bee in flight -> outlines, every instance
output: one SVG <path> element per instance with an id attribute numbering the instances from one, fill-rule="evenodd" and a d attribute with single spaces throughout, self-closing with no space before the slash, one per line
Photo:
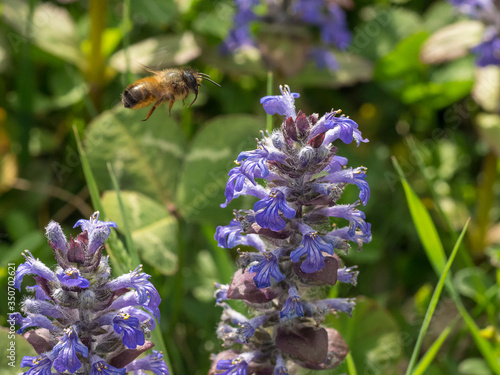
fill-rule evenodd
<path id="1" fill-rule="evenodd" d="M 201 86 L 202 80 L 206 80 L 220 87 L 220 85 L 211 79 L 208 74 L 198 72 L 190 68 L 183 69 L 179 68 L 175 68 L 158 71 L 146 67 L 146 69 L 154 75 L 140 79 L 128 86 L 122 94 L 122 102 L 125 108 L 140 109 L 148 106 L 154 102 L 154 104 L 143 121 L 147 121 L 157 107 L 164 102 L 169 102 L 169 117 L 171 114 L 171 109 L 176 100 L 182 100 L 183 104 L 187 96 L 192 92 L 195 94 L 195 98 L 188 107 L 192 105 L 196 100 L 198 95 L 198 88 Z"/>

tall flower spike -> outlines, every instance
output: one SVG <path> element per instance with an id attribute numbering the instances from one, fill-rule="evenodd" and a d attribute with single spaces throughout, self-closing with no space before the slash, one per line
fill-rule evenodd
<path id="1" fill-rule="evenodd" d="M 295 99 L 300 96 L 281 86 L 281 95 L 264 97 L 261 101 L 266 113 L 284 116 L 282 126 L 271 134 L 263 132 L 257 150 L 241 152 L 237 162 L 241 165 L 230 171 L 226 202 L 243 195 L 259 198 L 252 209 L 235 211 L 235 218 L 226 226 L 218 226 L 215 237 L 220 247 L 253 246 L 256 251 L 239 251 L 238 270 L 228 288 L 217 284 L 216 303 L 224 309 L 216 332 L 226 349 L 237 343 L 238 350 L 226 350 L 216 355 L 209 374 L 240 375 L 255 373 L 279 375 L 288 374 L 287 362 L 310 369 L 330 369 L 339 365 L 348 352 L 347 346 L 338 332 L 330 328 L 320 328 L 326 314 L 341 312 L 351 314 L 354 304 L 353 299 L 318 299 L 325 296 L 324 285 L 334 285 L 337 281 L 356 285 L 358 272 L 354 266 L 345 268 L 341 259 L 334 252 L 348 252 L 351 241 L 359 247 L 371 240 L 371 228 L 359 206 L 368 203 L 370 192 L 364 167 L 349 168 L 347 158 L 336 154 L 337 148 L 331 142 L 356 143 L 366 142 L 354 120 L 342 115 L 340 110 L 332 111 L 321 117 L 315 114 L 308 116 L 295 109 Z M 355 184 L 359 189 L 360 202 L 337 204 L 347 184 Z M 299 1 L 298 9 L 312 19 L 322 14 L 316 0 Z M 226 303 L 227 299 L 240 299 L 251 307 L 252 317 L 248 317 L 234 310 Z M 331 229 L 331 217 L 336 218 L 336 226 Z M 242 171 L 247 162 L 249 167 L 245 176 Z"/>
<path id="2" fill-rule="evenodd" d="M 59 224 L 52 221 L 46 228 L 46 234 L 58 264 L 54 272 L 28 251 L 23 252 L 26 262 L 18 266 L 15 277 L 15 285 L 19 290 L 25 275 L 33 275 L 37 284 L 29 289 L 35 292 L 33 296 L 23 300 L 21 306 L 22 315 L 18 313 L 11 314 L 10 318 L 19 326 L 18 333 L 24 333 L 37 352 L 43 354 L 34 357 L 24 356 L 20 366 L 29 368 L 23 373 L 27 375 L 51 375 L 55 373 L 72 373 L 96 375 L 123 375 L 128 371 L 126 366 L 133 362 L 145 364 L 129 371 L 151 370 L 156 374 L 168 375 L 168 369 L 160 353 L 136 359 L 142 353 L 154 346 L 148 339 L 151 330 L 155 329 L 154 313 L 159 318 L 160 295 L 140 266 L 129 273 L 112 280 L 108 257 L 101 255 L 103 245 L 115 223 L 98 221 L 99 215 L 97 211 L 89 220 L 79 220 L 75 226 L 81 226 L 82 232 L 77 236 L 67 241 Z"/>

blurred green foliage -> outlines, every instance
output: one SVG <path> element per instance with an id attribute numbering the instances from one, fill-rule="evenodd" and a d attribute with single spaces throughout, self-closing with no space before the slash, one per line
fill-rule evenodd
<path id="1" fill-rule="evenodd" d="M 210 354 L 221 350 L 214 331 L 221 312 L 212 299 L 213 282 L 229 282 L 237 252 L 217 248 L 213 236 L 217 225 L 227 225 L 234 208 L 250 206 L 243 200 L 221 210 L 227 173 L 239 152 L 254 148 L 254 139 L 267 124 L 259 100 L 266 92 L 266 68 L 256 49 L 232 55 L 220 55 L 220 44 L 231 27 L 235 6 L 231 0 L 101 0 L 75 1 L 3 0 L 0 9 L 0 289 L 7 289 L 7 262 L 22 263 L 21 250 L 28 249 L 48 264 L 53 264 L 52 253 L 43 236 L 43 227 L 52 219 L 61 222 L 68 235 L 75 221 L 94 212 L 72 128 L 81 136 L 107 219 L 118 222 L 118 234 L 111 244 L 122 248 L 126 241 L 121 210 L 107 164 L 111 166 L 119 185 L 131 238 L 162 297 L 162 333 L 175 374 L 207 374 Z M 357 288 L 335 287 L 335 293 L 346 298 L 361 295 L 353 317 L 329 317 L 329 323 L 341 331 L 349 345 L 358 374 L 397 374 L 405 371 L 437 278 L 433 261 L 443 266 L 469 215 L 473 219 L 453 266 L 453 285 L 482 336 L 500 357 L 499 220 L 500 70 L 496 67 L 477 69 L 470 53 L 447 62 L 442 55 L 456 51 L 473 32 L 454 25 L 460 18 L 446 1 L 360 1 L 348 11 L 348 21 L 354 36 L 351 48 L 338 54 L 339 72 L 320 71 L 309 63 L 296 76 L 275 75 L 274 84 L 289 84 L 294 92 L 302 93 L 296 107 L 308 114 L 338 108 L 355 120 L 369 142 L 356 149 L 339 145 L 339 154 L 348 157 L 350 165 L 366 165 L 372 198 L 364 211 L 372 225 L 373 241 L 360 252 L 343 257 L 348 265 L 359 264 L 360 273 Z M 146 74 L 141 64 L 160 68 L 189 65 L 211 75 L 223 88 L 203 84 L 197 102 L 189 109 L 176 102 L 170 118 L 164 105 L 145 123 L 141 122 L 148 110 L 133 111 L 122 108 L 119 96 L 127 85 Z M 425 374 L 493 374 L 449 296 L 445 293 L 438 305 L 422 347 L 422 354 L 437 341 L 440 345 Z M 428 212 L 438 231 L 421 226 L 417 235 L 398 176 L 391 163 L 390 156 L 394 155 L 418 198 L 423 218 Z M 452 24 L 454 38 L 443 42 L 438 33 Z M 0 301 L 0 324 L 7 326 L 7 304 Z M 0 374 L 16 374 L 1 362 Z M 356 187 L 349 187 L 345 194 L 357 195 Z M 334 374 L 348 371 L 344 364 Z M 440 63 L 431 65 L 429 55 Z M 433 250 L 431 242 L 443 244 Z"/>

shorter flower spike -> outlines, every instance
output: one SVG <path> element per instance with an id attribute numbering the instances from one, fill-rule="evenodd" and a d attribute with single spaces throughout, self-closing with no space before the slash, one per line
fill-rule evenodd
<path id="1" fill-rule="evenodd" d="M 159 316 L 160 295 L 140 266 L 129 273 L 112 279 L 108 257 L 102 255 L 103 243 L 110 233 L 110 228 L 117 225 L 112 222 L 102 222 L 98 220 L 99 215 L 96 211 L 89 220 L 79 220 L 75 226 L 81 226 L 82 232 L 68 241 L 64 237 L 60 225 L 52 221 L 46 228 L 47 236 L 58 265 L 52 270 L 28 251 L 23 252 L 26 262 L 18 266 L 14 279 L 14 286 L 19 289 L 25 275 L 33 275 L 37 285 L 26 288 L 33 293 L 21 302 L 22 315 L 18 313 L 10 314 L 9 321 L 19 326 L 18 333 L 23 334 L 40 356 L 23 358 L 21 365 L 29 368 L 24 375 L 76 374 L 105 375 L 124 375 L 127 371 L 126 366 L 133 362 L 144 365 L 130 371 L 150 370 L 159 375 L 168 375 L 168 370 L 161 353 L 136 359 L 140 355 L 155 345 L 146 339 L 155 328 L 156 323 L 152 315 Z"/>

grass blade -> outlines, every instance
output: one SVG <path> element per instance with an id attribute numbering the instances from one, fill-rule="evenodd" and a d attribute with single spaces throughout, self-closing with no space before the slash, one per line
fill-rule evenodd
<path id="1" fill-rule="evenodd" d="M 404 174 L 395 157 L 393 157 L 392 161 L 400 177 L 407 199 L 409 208 L 416 228 L 429 260 L 437 275 L 440 277 L 445 267 L 446 258 L 442 244 L 429 214 L 406 180 Z M 489 343 L 480 334 L 479 328 L 465 308 L 449 277 L 446 277 L 444 283 L 447 288 L 471 334 L 479 350 L 495 374 L 500 375 L 500 366 L 494 351 Z"/>
<path id="2" fill-rule="evenodd" d="M 441 275 L 433 294 L 424 318 L 424 320 L 417 339 L 406 373 L 406 375 L 410 375 L 416 362 L 418 354 L 420 350 L 423 339 L 426 333 L 435 310 L 447 277 L 454 259 L 458 251 L 461 242 L 464 236 L 470 221 L 470 217 L 464 227 L 461 234 L 458 239 Z"/>
<path id="3" fill-rule="evenodd" d="M 440 275 L 445 267 L 446 257 L 443 246 L 440 240 L 434 224 L 428 212 L 418 197 L 411 188 L 408 183 L 400 166 L 395 157 L 393 157 L 392 160 L 394 166 L 398 173 L 402 183 L 412 218 L 425 251 L 430 262 L 436 273 Z"/>
<path id="4" fill-rule="evenodd" d="M 422 358 L 416 367 L 412 374 L 413 375 L 423 375 L 436 356 L 440 349 L 451 332 L 452 328 L 455 324 L 456 320 L 444 329 L 440 335 L 434 342 Z"/>
<path id="5" fill-rule="evenodd" d="M 129 256 L 129 261 L 128 268 L 133 269 L 140 264 L 140 258 L 132 238 L 130 227 L 128 221 L 128 219 L 123 202 L 121 197 L 119 185 L 110 163 L 108 161 L 107 166 L 111 179 L 114 188 L 117 196 L 118 203 L 120 210 L 123 222 L 123 232 L 125 236 L 126 243 Z"/>
<path id="6" fill-rule="evenodd" d="M 346 358 L 346 361 L 348 372 L 349 375 L 357 375 L 357 372 L 354 361 L 352 357 L 351 352 L 349 352 Z"/>

